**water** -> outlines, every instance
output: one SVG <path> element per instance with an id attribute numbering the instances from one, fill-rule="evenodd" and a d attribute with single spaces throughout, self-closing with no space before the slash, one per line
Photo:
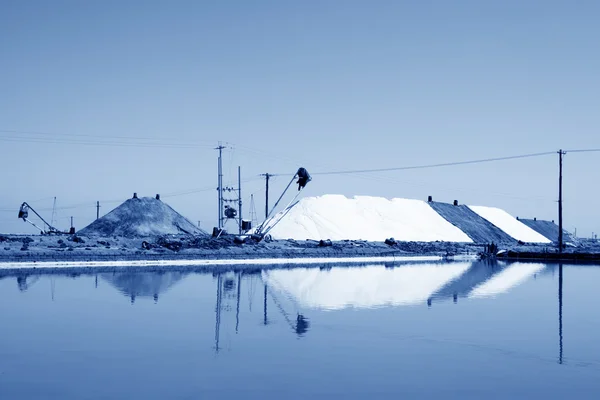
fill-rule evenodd
<path id="1" fill-rule="evenodd" d="M 319 268 L 250 272 L 197 273 L 175 272 L 153 273 L 106 273 L 86 275 L 10 275 L 0 278 L 0 399 L 95 399 L 118 398 L 153 399 L 210 399 L 433 398 L 600 398 L 600 314 L 595 306 L 600 278 L 600 266 L 482 263 L 420 264 L 387 268 L 383 266 Z"/>

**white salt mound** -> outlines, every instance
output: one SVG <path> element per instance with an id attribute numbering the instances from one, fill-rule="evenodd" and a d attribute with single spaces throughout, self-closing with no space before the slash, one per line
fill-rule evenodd
<path id="1" fill-rule="evenodd" d="M 545 237 L 521 222 L 503 210 L 495 207 L 475 206 L 467 206 L 474 212 L 517 240 L 528 243 L 551 243 L 551 241 Z"/>
<path id="2" fill-rule="evenodd" d="M 292 209 L 270 233 L 274 239 L 319 240 L 357 240 L 382 241 L 391 237 L 400 241 L 419 241 L 473 242 L 466 234 L 443 218 L 424 201 L 418 200 L 396 198 L 391 200 L 380 197 L 358 196 L 347 198 L 342 195 L 324 195 L 324 196 L 304 198 Z"/>

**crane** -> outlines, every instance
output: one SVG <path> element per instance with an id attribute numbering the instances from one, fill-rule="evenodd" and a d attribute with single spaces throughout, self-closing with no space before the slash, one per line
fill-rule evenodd
<path id="1" fill-rule="evenodd" d="M 273 207 L 266 217 L 265 221 L 260 225 L 256 229 L 250 236 L 254 241 L 259 242 L 264 239 L 268 242 L 271 240 L 270 235 L 268 235 L 269 231 L 275 227 L 290 211 L 298 203 L 297 199 L 307 183 L 313 179 L 305 168 L 301 167 L 294 175 Z M 296 178 L 298 178 L 297 185 L 298 183 L 298 192 L 286 207 L 279 213 L 271 217 L 271 216 L 290 187 Z"/>
<path id="2" fill-rule="evenodd" d="M 22 220 L 31 224 L 31 225 L 40 230 L 41 234 L 59 234 L 66 233 L 60 231 L 54 227 L 41 217 L 41 215 L 34 210 L 27 202 L 23 202 L 19 210 L 18 217 L 20 219 L 24 219 Z M 41 228 L 35 224 L 28 218 L 29 214 L 29 211 L 33 212 L 43 223 L 43 228 Z"/>

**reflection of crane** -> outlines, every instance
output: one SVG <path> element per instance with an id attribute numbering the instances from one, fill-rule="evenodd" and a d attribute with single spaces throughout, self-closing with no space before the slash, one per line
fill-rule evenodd
<path id="1" fill-rule="evenodd" d="M 270 294 L 273 301 L 279 310 L 282 314 L 284 318 L 294 332 L 299 336 L 303 336 L 307 332 L 310 325 L 309 321 L 305 316 L 298 312 L 297 314 L 295 322 L 290 316 L 284 309 L 272 291 L 268 290 L 267 284 L 265 286 L 265 325 L 266 323 L 266 296 L 267 292 Z"/>
<path id="2" fill-rule="evenodd" d="M 35 275 L 28 281 L 30 282 L 27 281 L 28 275 L 23 275 L 25 276 L 18 276 L 17 278 L 17 282 L 19 290 L 24 292 L 28 290 L 33 284 L 39 280 L 40 276 L 39 275 Z"/>
<path id="3" fill-rule="evenodd" d="M 32 207 L 25 202 L 23 202 L 19 210 L 18 218 L 22 219 L 41 231 L 41 234 L 52 234 L 65 233 L 58 230 L 41 217 L 41 215 L 35 211 Z M 28 217 L 29 211 L 32 211 L 43 223 L 44 228 L 41 228 L 32 222 Z"/>

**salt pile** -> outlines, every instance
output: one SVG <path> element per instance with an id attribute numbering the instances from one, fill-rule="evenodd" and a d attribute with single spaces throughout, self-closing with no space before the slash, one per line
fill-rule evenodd
<path id="1" fill-rule="evenodd" d="M 495 207 L 475 206 L 467 206 L 472 210 L 483 218 L 487 220 L 510 236 L 523 242 L 532 243 L 551 243 L 551 241 L 527 226 L 503 210 Z"/>
<path id="2" fill-rule="evenodd" d="M 169 206 L 158 199 L 148 197 L 138 198 L 134 196 L 104 216 L 77 232 L 81 235 L 141 237 L 157 236 L 175 234 L 207 234 L 198 228 L 194 224 L 178 213 Z"/>
<path id="3" fill-rule="evenodd" d="M 458 242 L 473 242 L 466 234 L 443 218 L 424 201 L 396 198 L 391 200 L 379 197 L 357 196 L 350 198 L 340 195 L 324 195 L 324 196 L 304 198 L 292 209 L 270 233 L 274 239 L 355 240 L 381 241 L 391 237 L 401 241 L 417 241 L 428 242 L 435 241 Z"/>
<path id="4" fill-rule="evenodd" d="M 263 271 L 262 276 L 265 283 L 305 307 L 335 310 L 350 307 L 360 308 L 393 305 L 409 305 L 425 303 L 430 296 L 449 282 L 457 278 L 470 268 L 471 263 L 454 263 L 450 264 L 429 264 L 407 265 L 396 268 L 388 268 L 376 265 L 357 268 L 334 268 L 330 270 L 310 269 L 279 270 Z"/>
<path id="5" fill-rule="evenodd" d="M 548 239 L 554 242 L 558 242 L 559 231 L 559 227 L 552 221 L 548 221 L 536 219 L 524 219 L 520 218 L 519 221 L 534 230 Z M 563 240 L 566 242 L 577 242 L 579 241 L 570 234 L 570 233 L 563 229 Z"/>
<path id="6" fill-rule="evenodd" d="M 428 204 L 439 214 L 470 237 L 476 243 L 488 243 L 493 242 L 497 244 L 503 243 L 512 244 L 517 241 L 513 238 L 491 223 L 477 214 L 465 205 L 456 205 L 432 201 Z"/>

